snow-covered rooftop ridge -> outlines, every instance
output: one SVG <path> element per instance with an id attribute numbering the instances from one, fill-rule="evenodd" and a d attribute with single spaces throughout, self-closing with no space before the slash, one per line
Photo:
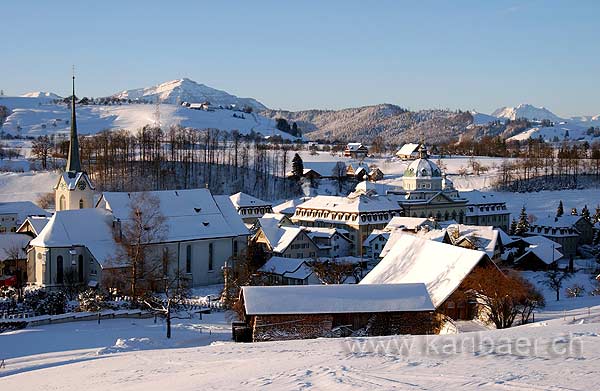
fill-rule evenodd
<path id="1" fill-rule="evenodd" d="M 29 201 L 13 201 L 11 202 L 0 202 L 0 215 L 5 214 L 17 214 L 18 224 L 22 223 L 29 216 L 50 216 L 50 213 L 34 204 L 33 202 Z"/>
<path id="2" fill-rule="evenodd" d="M 37 235 L 42 231 L 51 218 L 50 216 L 28 216 L 25 220 L 21 225 L 22 226 L 28 222 L 31 226 L 34 234 Z"/>
<path id="3" fill-rule="evenodd" d="M 261 222 L 261 229 L 263 234 L 267 240 L 274 253 L 283 253 L 295 239 L 305 228 L 294 226 L 281 226 L 274 220 L 269 223 L 267 222 Z"/>
<path id="4" fill-rule="evenodd" d="M 513 261 L 517 264 L 521 262 L 530 252 L 537 256 L 540 260 L 549 265 L 563 258 L 563 254 L 555 248 L 546 244 L 542 245 L 533 245 L 527 249 L 523 255 Z"/>
<path id="5" fill-rule="evenodd" d="M 297 209 L 315 209 L 328 210 L 334 212 L 354 213 L 373 212 L 387 212 L 400 210 L 398 204 L 383 196 L 370 196 L 363 194 L 359 194 L 345 197 L 341 196 L 329 196 L 319 195 L 297 206 Z"/>
<path id="6" fill-rule="evenodd" d="M 286 201 L 283 202 L 277 205 L 272 208 L 274 212 L 284 214 L 293 215 L 295 211 L 297 206 L 309 200 L 311 197 L 301 197 L 303 198 L 298 198 Z"/>
<path id="7" fill-rule="evenodd" d="M 168 190 L 147 192 L 149 196 L 159 201 L 160 211 L 165 220 L 165 225 L 168 227 L 166 237 L 160 241 L 174 241 L 191 240 L 237 236 L 246 231 L 241 228 L 241 217 L 236 212 L 234 215 L 222 198 L 215 198 L 208 189 L 190 189 L 186 190 Z M 115 218 L 125 221 L 130 219 L 131 202 L 139 193 L 113 192 L 104 192 L 99 205 L 113 212 Z"/>
<path id="8" fill-rule="evenodd" d="M 552 240 L 540 235 L 536 235 L 534 236 L 530 236 L 519 238 L 530 245 L 536 246 L 536 245 L 540 246 L 545 245 L 545 246 L 554 247 L 555 249 L 559 249 L 562 248 L 562 245 Z"/>
<path id="9" fill-rule="evenodd" d="M 250 195 L 242 192 L 238 192 L 238 193 L 231 195 L 230 198 L 231 201 L 236 208 L 252 207 L 271 206 L 271 203 L 257 198 Z"/>
<path id="10" fill-rule="evenodd" d="M 249 106 L 256 110 L 263 110 L 267 107 L 253 98 L 241 98 L 221 90 L 209 87 L 186 78 L 182 78 L 161 83 L 150 87 L 125 90 L 113 95 L 115 97 L 123 99 L 142 99 L 154 102 L 157 100 L 164 103 L 177 104 L 183 102 L 197 103 L 208 102 L 214 106 L 225 106 L 234 105 L 240 108 L 244 106 Z"/>
<path id="11" fill-rule="evenodd" d="M 246 314 L 251 315 L 302 314 L 364 313 L 422 311 L 433 311 L 434 307 L 424 284 L 420 283 L 412 283 L 408 284 L 379 284 L 375 285 L 363 284 L 272 286 L 246 286 L 242 288 Z"/>
<path id="12" fill-rule="evenodd" d="M 498 242 L 499 232 L 492 226 L 479 226 L 459 224 L 455 224 L 450 226 L 446 229 L 453 239 L 455 244 L 456 244 L 466 239 L 479 249 L 486 252 L 486 253 L 491 259 L 494 255 L 495 249 Z"/>
<path id="13" fill-rule="evenodd" d="M 396 228 L 408 229 L 409 230 L 414 230 L 424 225 L 430 225 L 436 228 L 437 224 L 434 219 L 416 217 L 394 216 L 390 221 L 385 228 L 387 230 L 392 230 Z"/>
<path id="14" fill-rule="evenodd" d="M 406 143 L 398 150 L 397 155 L 410 155 L 418 150 L 418 149 L 420 145 L 419 143 Z"/>
<path id="15" fill-rule="evenodd" d="M 288 258 L 273 256 L 259 269 L 260 272 L 277 274 L 286 277 L 300 279 L 304 279 L 311 275 L 313 271 L 307 264 L 305 259 L 297 258 Z"/>
<path id="16" fill-rule="evenodd" d="M 469 201 L 468 202 L 467 205 L 481 205 L 502 203 L 505 204 L 505 201 L 499 199 L 495 197 L 495 194 L 491 193 L 485 193 L 478 190 L 471 190 L 469 191 L 461 191 L 461 196 Z"/>
<path id="17" fill-rule="evenodd" d="M 419 238 L 411 235 L 406 234 L 401 236 L 389 252 L 381 261 L 359 284 L 425 283 L 433 303 L 437 307 L 443 303 L 458 287 L 475 266 L 488 257 L 485 252 L 467 249 L 460 247 Z"/>
<path id="18" fill-rule="evenodd" d="M 575 215 L 564 215 L 560 217 L 548 217 L 540 218 L 530 224 L 533 226 L 547 227 L 558 228 L 568 228 L 572 227 L 584 217 Z"/>

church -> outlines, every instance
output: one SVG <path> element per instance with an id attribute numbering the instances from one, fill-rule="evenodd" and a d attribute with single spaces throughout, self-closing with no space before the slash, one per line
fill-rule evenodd
<path id="1" fill-rule="evenodd" d="M 418 150 L 418 158 L 410 163 L 402 176 L 402 189 L 391 190 L 387 192 L 389 198 L 397 202 L 402 208 L 404 216 L 409 217 L 433 218 L 438 221 L 455 220 L 460 223 L 464 223 L 466 207 L 468 200 L 460 196 L 459 192 L 455 189 L 453 184 L 434 162 L 430 160 L 426 147 L 422 143 Z"/>
<path id="2" fill-rule="evenodd" d="M 81 166 L 76 118 L 75 81 L 73 76 L 72 113 L 70 135 L 70 143 L 66 168 L 54 187 L 56 211 L 43 228 L 30 242 L 27 251 L 28 284 L 51 289 L 70 285 L 110 287 L 111 272 L 130 266 L 119 240 L 123 236 L 124 227 L 132 221 L 134 202 L 142 194 L 149 196 L 158 203 L 157 207 L 164 227 L 163 234 L 154 238 L 148 245 L 149 259 L 145 262 L 163 262 L 163 272 L 184 277 L 190 287 L 221 283 L 223 279 L 222 268 L 233 263 L 246 249 L 249 232 L 228 196 L 214 195 L 207 189 L 151 191 L 142 193 L 110 192 L 98 194 L 91 179 Z M 164 267 L 165 253 L 172 259 L 168 268 Z"/>

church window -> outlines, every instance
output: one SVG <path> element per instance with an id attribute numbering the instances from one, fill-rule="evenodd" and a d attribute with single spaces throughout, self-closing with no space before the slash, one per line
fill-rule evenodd
<path id="1" fill-rule="evenodd" d="M 80 199 L 79 202 L 79 209 L 83 209 L 84 207 L 84 203 L 83 199 Z"/>
<path id="2" fill-rule="evenodd" d="M 78 257 L 78 272 L 79 282 L 83 282 L 84 280 L 84 262 L 83 255 L 80 254 Z"/>
<path id="3" fill-rule="evenodd" d="M 233 245 L 233 255 L 237 257 L 238 253 L 238 241 L 236 240 L 234 240 Z"/>
<path id="4" fill-rule="evenodd" d="M 213 270 L 213 265 L 214 251 L 214 247 L 213 243 L 209 243 L 209 249 L 208 265 L 208 269 L 209 271 Z"/>
<path id="5" fill-rule="evenodd" d="M 65 203 L 66 205 L 66 201 L 64 195 L 61 195 L 59 199 L 59 211 L 65 210 L 66 208 Z"/>
<path id="6" fill-rule="evenodd" d="M 57 258 L 57 260 L 56 265 L 57 263 L 56 282 L 58 284 L 62 284 L 64 280 L 63 267 L 63 257 L 59 255 Z"/>
<path id="7" fill-rule="evenodd" d="M 187 245 L 186 248 L 186 273 L 191 273 L 192 254 L 192 249 L 191 245 Z"/>

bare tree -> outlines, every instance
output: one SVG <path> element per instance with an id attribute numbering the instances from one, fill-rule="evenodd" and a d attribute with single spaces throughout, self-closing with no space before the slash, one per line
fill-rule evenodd
<path id="1" fill-rule="evenodd" d="M 168 228 L 165 224 L 165 218 L 160 211 L 160 200 L 149 192 L 132 193 L 130 203 L 130 212 L 127 220 L 117 222 L 114 232 L 115 239 L 118 244 L 117 259 L 121 271 L 127 273 L 124 277 L 128 283 L 131 296 L 136 299 L 148 288 L 148 284 L 140 286 L 140 281 L 149 282 L 143 280 L 146 278 L 150 279 L 161 265 L 160 256 L 156 254 L 157 249 L 154 245 L 166 237 Z"/>
<path id="2" fill-rule="evenodd" d="M 354 265 L 350 263 L 336 260 L 329 260 L 324 262 L 316 260 L 309 263 L 318 279 L 324 284 L 342 284 L 348 277 L 353 275 L 354 269 Z"/>
<path id="3" fill-rule="evenodd" d="M 568 271 L 564 270 L 554 269 L 550 269 L 545 274 L 545 279 L 540 282 L 549 288 L 553 290 L 556 294 L 556 301 L 560 301 L 560 291 L 562 288 L 564 282 L 572 277 L 572 276 Z"/>
<path id="4" fill-rule="evenodd" d="M 332 171 L 332 176 L 337 180 L 339 193 L 343 192 L 342 191 L 343 182 L 346 177 L 347 168 L 344 162 L 338 161 L 335 165 Z"/>
<path id="5" fill-rule="evenodd" d="M 52 148 L 52 144 L 48 136 L 44 135 L 45 136 L 40 136 L 32 142 L 32 146 L 31 153 L 36 159 L 40 161 L 43 169 L 47 169 L 47 163 L 51 148 Z"/>

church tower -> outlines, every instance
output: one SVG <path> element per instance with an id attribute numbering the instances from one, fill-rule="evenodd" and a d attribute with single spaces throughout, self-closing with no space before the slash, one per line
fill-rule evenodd
<path id="1" fill-rule="evenodd" d="M 81 168 L 76 120 L 75 83 L 75 77 L 73 74 L 73 87 L 71 107 L 71 117 L 70 142 L 67 162 L 65 171 L 61 176 L 57 184 L 54 188 L 55 192 L 55 205 L 56 211 L 90 208 L 94 208 L 94 187 L 87 174 Z"/>

